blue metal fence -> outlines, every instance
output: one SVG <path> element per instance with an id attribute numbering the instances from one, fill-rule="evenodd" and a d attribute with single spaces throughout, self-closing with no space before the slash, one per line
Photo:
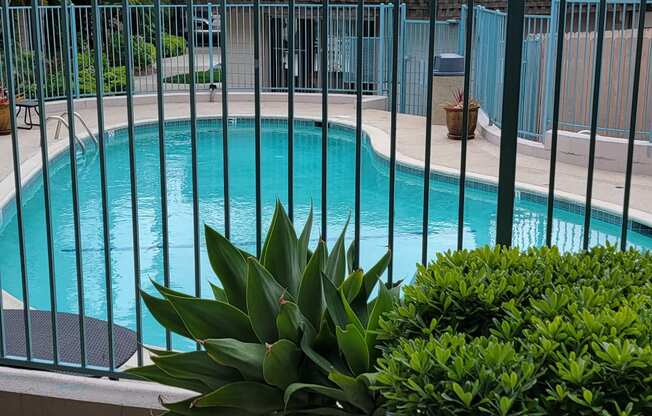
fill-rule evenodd
<path id="1" fill-rule="evenodd" d="M 519 136 L 542 142 L 551 126 L 552 90 L 559 0 L 553 0 L 551 16 L 527 16 L 524 23 L 522 72 L 520 93 Z M 592 71 L 595 56 L 597 0 L 571 0 L 566 4 L 565 51 L 562 79 L 564 85 L 560 113 L 560 128 L 574 131 L 587 130 L 590 124 Z M 627 98 L 631 92 L 635 40 L 632 16 L 636 13 L 637 0 L 608 0 L 603 64 L 605 68 L 598 130 L 601 134 L 622 137 L 627 131 Z M 63 48 L 60 28 L 63 23 L 62 8 L 58 6 L 40 6 L 46 99 L 61 99 L 65 97 L 63 52 L 70 50 L 76 97 L 94 96 L 95 91 L 91 21 L 91 6 L 69 5 L 71 48 Z M 480 103 L 491 123 L 501 126 L 506 14 L 476 5 L 474 16 L 471 93 Z M 428 21 L 407 19 L 404 4 L 400 16 L 399 109 L 402 113 L 426 115 L 427 51 Z M 363 24 L 363 89 L 365 93 L 389 95 L 393 4 L 365 5 Z M 328 65 L 329 87 L 332 92 L 355 93 L 357 11 L 355 5 L 329 5 Z M 262 34 L 261 60 L 265 69 L 261 75 L 262 91 L 287 91 L 288 52 L 287 41 L 288 7 L 282 4 L 262 4 L 260 8 Z M 321 54 L 320 27 L 321 5 L 297 5 L 295 12 L 294 59 L 295 87 L 297 92 L 319 92 L 321 87 L 319 64 Z M 163 37 L 161 68 L 164 92 L 188 91 L 188 24 L 185 5 L 161 5 Z M 227 5 L 226 16 L 229 84 L 232 90 L 254 90 L 252 24 L 253 4 Z M 218 4 L 195 5 L 194 62 L 196 70 L 202 73 L 196 80 L 199 91 L 207 90 L 210 84 L 221 85 L 219 36 L 221 29 Z M 154 94 L 157 90 L 156 75 L 159 71 L 155 58 L 153 5 L 129 5 L 133 25 L 134 71 L 133 89 L 135 94 Z M 120 5 L 98 5 L 103 48 L 105 95 L 125 94 L 126 71 L 122 49 L 123 13 Z M 10 7 L 10 17 L 15 28 L 12 48 L 17 96 L 35 99 L 34 41 L 31 28 L 31 6 Z M 637 139 L 652 139 L 652 32 L 652 28 L 645 31 Z M 463 7 L 461 21 L 436 21 L 435 53 L 456 52 L 463 54 L 466 11 Z"/>

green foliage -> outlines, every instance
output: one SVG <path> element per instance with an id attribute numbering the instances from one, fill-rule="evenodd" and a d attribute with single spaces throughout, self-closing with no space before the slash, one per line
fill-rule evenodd
<path id="1" fill-rule="evenodd" d="M 132 52 L 134 72 L 139 73 L 145 72 L 155 63 L 156 57 L 156 47 L 142 36 L 132 36 Z M 126 46 L 121 32 L 113 32 L 107 40 L 107 60 L 111 66 L 125 66 L 125 54 Z"/>
<path id="2" fill-rule="evenodd" d="M 165 32 L 162 36 L 163 57 L 174 57 L 178 56 L 185 55 L 187 50 L 187 43 L 184 37 L 172 35 Z"/>
<path id="3" fill-rule="evenodd" d="M 524 253 L 514 249 L 490 248 L 442 254 L 428 267 L 420 267 L 414 285 L 405 288 L 405 296 L 401 306 L 389 312 L 381 321 L 382 337 L 386 342 L 386 350 L 379 362 L 378 388 L 385 398 L 387 407 L 396 414 L 459 415 L 652 415 L 652 255 L 632 250 L 622 253 L 611 247 L 599 247 L 579 254 L 561 254 L 555 249 L 532 249 Z"/>
<path id="4" fill-rule="evenodd" d="M 153 44 L 148 42 L 142 36 L 132 36 L 132 42 L 133 60 L 134 70 L 138 72 L 145 72 L 155 63 L 156 57 L 156 48 Z"/>
<path id="5" fill-rule="evenodd" d="M 369 388 L 374 379 L 374 363 L 379 354 L 377 336 L 379 317 L 393 307 L 397 291 L 377 282 L 388 265 L 389 252 L 367 272 L 352 269 L 352 264 L 348 263 L 344 245 L 345 228 L 329 254 L 324 240 L 311 252 L 308 248 L 312 224 L 312 212 L 300 236 L 296 233 L 281 204 L 278 203 L 259 259 L 239 249 L 216 231 L 206 226 L 206 241 L 209 259 L 222 286 L 212 285 L 215 300 L 195 298 L 166 288 L 154 283 L 162 298 L 155 297 L 143 292 L 142 297 L 154 317 L 170 331 L 199 342 L 204 350 L 187 353 L 154 353 L 154 365 L 130 370 L 132 374 L 164 384 L 189 389 L 198 393 L 193 399 L 179 403 L 164 403 L 170 415 L 274 415 L 279 414 L 362 415 L 382 414 L 378 395 Z M 370 296 L 378 285 L 378 296 L 370 301 Z"/>

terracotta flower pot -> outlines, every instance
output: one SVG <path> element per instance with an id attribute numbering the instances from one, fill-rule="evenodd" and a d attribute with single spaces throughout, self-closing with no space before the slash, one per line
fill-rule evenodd
<path id="1" fill-rule="evenodd" d="M 7 135 L 11 133 L 10 118 L 10 109 L 8 103 L 3 103 L 5 104 L 0 104 L 0 135 Z"/>
<path id="2" fill-rule="evenodd" d="M 463 136 L 463 109 L 454 107 L 444 107 L 446 114 L 446 120 L 448 131 L 448 139 L 461 140 Z M 479 105 L 471 105 L 469 109 L 469 121 L 468 139 L 471 140 L 475 138 L 475 132 L 477 124 Z"/>

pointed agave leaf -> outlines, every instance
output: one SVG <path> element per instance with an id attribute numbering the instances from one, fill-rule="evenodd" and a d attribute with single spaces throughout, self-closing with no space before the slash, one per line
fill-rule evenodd
<path id="1" fill-rule="evenodd" d="M 208 407 L 236 407 L 257 414 L 269 414 L 275 411 L 283 409 L 283 396 L 280 390 L 262 383 L 244 381 L 228 384 L 214 391 L 195 400 L 194 405 L 199 408 Z"/>
<path id="2" fill-rule="evenodd" d="M 152 296 L 141 290 L 141 296 L 149 311 L 160 324 L 167 329 L 184 337 L 192 339 L 193 337 L 188 330 L 175 309 L 167 299 L 160 299 Z"/>
<path id="3" fill-rule="evenodd" d="M 228 303 L 228 298 L 224 289 L 210 282 L 209 283 L 209 284 L 213 293 L 214 297 L 215 300 Z"/>
<path id="4" fill-rule="evenodd" d="M 339 402 L 347 402 L 347 395 L 342 390 L 335 388 L 316 384 L 300 383 L 295 383 L 288 386 L 285 391 L 283 400 L 286 408 L 294 394 L 301 390 L 309 390 L 332 399 Z"/>
<path id="5" fill-rule="evenodd" d="M 392 296 L 389 290 L 384 285 L 380 285 L 379 294 L 374 303 L 372 311 L 367 325 L 366 338 L 366 342 L 369 350 L 372 351 L 372 354 L 376 352 L 375 348 L 376 340 L 378 335 L 377 332 L 379 328 L 379 321 L 381 316 L 392 309 L 393 303 Z"/>
<path id="6" fill-rule="evenodd" d="M 254 331 L 261 342 L 268 343 L 272 343 L 278 339 L 278 332 L 276 326 L 276 318 L 280 310 L 280 303 L 286 291 L 260 263 L 255 258 L 249 258 L 248 263 L 247 308 L 249 312 L 249 319 Z"/>
<path id="7" fill-rule="evenodd" d="M 339 327 L 336 328 L 336 335 L 339 348 L 342 352 L 352 373 L 357 375 L 369 371 L 370 361 L 369 353 L 364 335 L 352 324 L 348 324 L 345 330 Z"/>
<path id="8" fill-rule="evenodd" d="M 265 267 L 281 286 L 288 289 L 289 293 L 296 296 L 299 284 L 300 274 L 298 255 L 298 240 L 293 227 L 281 203 L 278 200 L 276 206 L 272 221 L 262 253 L 261 260 L 262 265 Z"/>
<path id="9" fill-rule="evenodd" d="M 229 383 L 242 380 L 240 373 L 235 369 L 221 365 L 212 360 L 205 351 L 192 351 L 194 352 L 180 353 L 159 357 L 151 357 L 155 365 L 160 369 L 171 376 L 180 379 L 200 381 L 212 391 Z"/>
<path id="10" fill-rule="evenodd" d="M 129 369 L 125 372 L 143 379 L 155 382 L 169 386 L 176 387 L 193 391 L 204 394 L 211 391 L 211 388 L 200 381 L 174 377 L 163 371 L 155 365 L 151 365 Z"/>
<path id="11" fill-rule="evenodd" d="M 340 288 L 346 298 L 348 302 L 353 302 L 359 294 L 363 284 L 363 273 L 360 269 L 351 273 L 342 284 Z"/>
<path id="12" fill-rule="evenodd" d="M 335 369 L 333 365 L 330 362 L 317 352 L 312 347 L 315 336 L 314 329 L 308 327 L 303 334 L 300 345 L 301 349 L 308 358 L 321 369 L 324 373 L 328 374 Z"/>
<path id="13" fill-rule="evenodd" d="M 263 363 L 266 351 L 264 344 L 254 343 L 246 343 L 233 339 L 208 339 L 202 343 L 210 357 L 219 364 L 229 367 L 237 369 L 245 379 L 252 380 L 263 381 Z"/>
<path id="14" fill-rule="evenodd" d="M 171 412 L 163 414 L 166 416 L 240 416 L 252 416 L 256 414 L 244 410 L 232 407 L 222 407 L 200 408 L 194 407 L 192 403 L 200 397 L 196 397 L 179 402 L 169 403 L 162 402 L 161 404 Z"/>
<path id="15" fill-rule="evenodd" d="M 303 270 L 305 267 L 308 261 L 309 250 L 308 247 L 312 230 L 313 220 L 313 208 L 311 203 L 310 210 L 306 222 L 302 231 L 299 238 L 298 243 L 297 255 L 299 263 L 299 270 Z"/>
<path id="16" fill-rule="evenodd" d="M 341 300 L 342 299 L 337 289 L 328 277 L 322 273 L 322 281 L 327 310 L 336 326 L 344 327 L 348 322 L 347 315 Z"/>
<path id="17" fill-rule="evenodd" d="M 375 405 L 364 379 L 361 377 L 354 378 L 335 371 L 334 371 L 329 374 L 329 379 L 339 386 L 345 393 L 348 402 L 364 411 L 366 414 L 370 414 L 374 411 Z"/>
<path id="18" fill-rule="evenodd" d="M 389 264 L 391 257 L 391 252 L 388 250 L 386 254 L 371 268 L 365 273 L 363 281 L 364 294 L 366 297 L 365 302 L 367 302 L 369 297 L 380 278 L 385 272 Z"/>
<path id="19" fill-rule="evenodd" d="M 208 255 L 212 267 L 222 285 L 230 304 L 246 312 L 246 261 L 241 251 L 219 233 L 207 226 L 205 228 L 205 236 Z"/>
<path id="20" fill-rule="evenodd" d="M 148 353 L 149 351 L 150 356 L 162 357 L 172 355 L 178 354 L 179 352 L 178 351 L 170 350 L 163 350 L 155 348 L 144 346 L 143 347 Z"/>
<path id="21" fill-rule="evenodd" d="M 345 312 L 347 319 L 347 323 L 351 323 L 356 326 L 361 333 L 365 333 L 365 329 L 361 321 L 358 317 L 355 312 L 350 305 L 345 296 L 343 292 L 340 292 L 341 303 Z"/>
<path id="22" fill-rule="evenodd" d="M 268 347 L 263 364 L 263 372 L 265 380 L 268 384 L 284 389 L 290 384 L 296 382 L 299 378 L 299 372 L 302 355 L 301 350 L 292 342 L 286 339 L 282 339 Z"/>
<path id="23" fill-rule="evenodd" d="M 152 279 L 150 279 L 150 280 L 152 284 L 162 296 L 166 297 L 166 295 L 170 295 L 175 296 L 189 298 L 194 298 L 194 296 L 189 295 L 172 289 L 164 286 Z"/>
<path id="24" fill-rule="evenodd" d="M 276 318 L 276 326 L 278 330 L 278 335 L 280 339 L 286 339 L 298 344 L 303 329 L 304 319 L 301 314 L 297 305 L 291 302 L 284 302 L 281 306 L 280 311 Z"/>
<path id="25" fill-rule="evenodd" d="M 311 323 L 315 328 L 319 327 L 319 323 L 321 319 L 323 311 L 323 301 L 322 274 L 324 269 L 326 257 L 326 246 L 324 242 L 320 241 L 305 270 L 303 276 L 299 290 L 298 301 L 298 305 L 302 313 Z"/>
<path id="26" fill-rule="evenodd" d="M 356 242 L 354 239 L 349 246 L 349 247 L 346 254 L 347 254 L 347 267 L 348 273 L 349 275 L 354 272 L 355 254 L 356 246 Z"/>
<path id="27" fill-rule="evenodd" d="M 233 338 L 245 342 L 254 342 L 258 340 L 251 326 L 248 316 L 244 314 L 241 310 L 227 303 L 211 300 L 195 298 L 186 298 L 168 295 L 167 298 L 171 303 L 186 326 L 195 339 L 200 340 L 212 338 Z"/>
<path id="28" fill-rule="evenodd" d="M 338 238 L 328 259 L 326 269 L 326 274 L 336 287 L 340 286 L 344 280 L 346 268 L 346 263 L 345 242 L 344 240 L 349 221 L 348 219 L 342 232 Z"/>

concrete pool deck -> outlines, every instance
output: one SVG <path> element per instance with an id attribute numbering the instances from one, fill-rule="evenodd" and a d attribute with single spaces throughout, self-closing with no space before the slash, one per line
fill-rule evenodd
<path id="1" fill-rule="evenodd" d="M 477 139 L 468 142 L 467 169 L 468 177 L 495 182 L 498 175 L 499 146 L 486 139 L 492 129 L 481 116 Z M 399 162 L 423 168 L 425 138 L 425 117 L 398 114 L 397 150 Z M 363 123 L 375 150 L 384 157 L 389 155 L 390 113 L 376 108 L 382 108 L 383 101 L 377 97 L 366 97 L 363 114 Z M 620 215 L 623 199 L 624 174 L 605 170 L 595 170 L 593 204 L 598 207 Z M 447 139 L 445 126 L 433 126 L 431 169 L 454 175 L 459 172 L 461 147 L 459 142 Z M 556 180 L 557 197 L 583 204 L 586 189 L 587 167 L 558 162 Z M 546 193 L 548 184 L 549 160 L 519 153 L 517 160 L 517 181 L 520 188 Z M 652 176 L 637 174 L 635 165 L 632 185 L 631 216 L 641 222 L 652 225 Z M 23 179 L 27 180 L 40 170 L 39 130 L 36 126 L 33 130 L 18 130 L 19 137 Z M 0 207 L 13 198 L 14 186 L 10 136 L 0 136 Z M 351 125 L 355 123 L 354 96 L 333 95 L 329 104 L 329 120 Z M 125 125 L 127 121 L 124 98 L 114 97 L 105 99 L 105 127 L 109 129 Z M 298 94 L 296 101 L 296 117 L 320 119 L 321 115 L 321 98 L 319 94 Z M 287 103 L 285 94 L 262 94 L 262 116 L 267 117 L 287 117 Z M 157 120 L 156 96 L 139 96 L 135 98 L 134 113 L 136 122 Z M 234 93 L 229 96 L 229 116 L 251 116 L 255 112 L 250 93 Z M 165 109 L 166 119 L 189 117 L 187 94 L 167 94 Z M 77 101 L 76 110 L 94 132 L 98 129 L 94 98 Z M 51 157 L 67 149 L 67 131 L 63 127 L 59 141 L 53 140 L 57 122 L 49 121 L 47 130 Z M 199 94 L 196 113 L 201 117 L 221 116 L 221 102 L 208 102 L 207 94 Z M 60 102 L 47 104 L 46 115 L 61 115 L 65 110 L 65 104 Z M 80 138 L 87 135 L 78 122 L 76 128 Z"/>

